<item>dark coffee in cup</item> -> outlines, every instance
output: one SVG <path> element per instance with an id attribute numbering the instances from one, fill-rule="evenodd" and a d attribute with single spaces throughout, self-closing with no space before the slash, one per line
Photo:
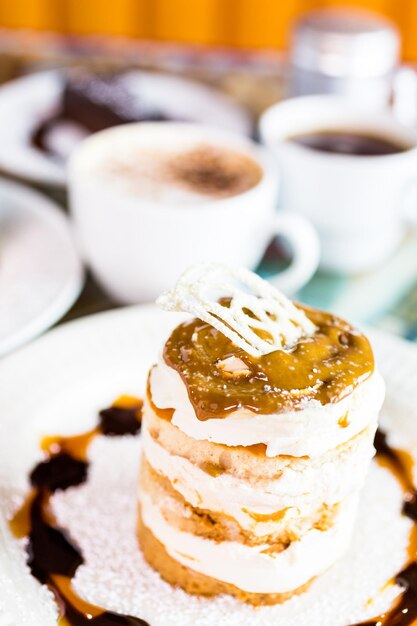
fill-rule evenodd
<path id="1" fill-rule="evenodd" d="M 412 146 L 400 143 L 390 138 L 369 133 L 363 132 L 357 132 L 350 130 L 318 130 L 313 132 L 296 135 L 289 137 L 289 141 L 310 149 L 322 152 L 337 154 L 364 156 L 383 156 L 396 154 L 407 151 Z"/>

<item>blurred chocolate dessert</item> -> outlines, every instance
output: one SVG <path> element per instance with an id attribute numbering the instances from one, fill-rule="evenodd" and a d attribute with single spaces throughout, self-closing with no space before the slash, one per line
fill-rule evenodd
<path id="1" fill-rule="evenodd" d="M 115 126 L 131 122 L 154 121 L 187 121 L 207 124 L 233 131 L 239 134 L 250 135 L 253 130 L 252 120 L 247 111 L 218 91 L 208 86 L 173 75 L 132 69 L 115 72 L 95 72 L 77 69 L 66 73 L 57 73 L 57 82 L 50 104 L 36 121 L 31 134 L 31 144 L 45 155 L 61 162 L 67 159 L 80 140 L 93 133 Z"/>
<path id="2" fill-rule="evenodd" d="M 160 110 L 157 106 L 132 89 L 131 80 L 129 80 L 129 72 L 118 73 L 93 74 L 83 71 L 67 76 L 62 97 L 62 114 L 66 118 L 76 121 L 91 132 L 96 132 L 105 128 L 128 122 L 141 121 L 156 121 L 168 119 L 167 115 Z"/>
<path id="3" fill-rule="evenodd" d="M 138 121 L 164 121 L 177 118 L 168 115 L 140 91 L 137 84 L 132 79 L 132 72 L 127 71 L 120 73 L 94 73 L 84 70 L 79 70 L 66 74 L 63 78 L 62 94 L 57 111 L 38 126 L 32 136 L 32 143 L 39 149 L 53 156 L 65 158 L 68 154 L 76 141 L 89 134 L 120 124 Z"/>

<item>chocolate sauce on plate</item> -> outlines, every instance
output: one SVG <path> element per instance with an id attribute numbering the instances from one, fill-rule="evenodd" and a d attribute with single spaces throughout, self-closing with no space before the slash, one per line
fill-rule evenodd
<path id="1" fill-rule="evenodd" d="M 100 428 L 103 435 L 110 436 L 119 436 L 129 434 L 133 435 L 138 433 L 140 429 L 140 422 L 137 417 L 138 407 L 134 406 L 129 407 L 127 406 L 122 407 L 117 406 L 113 406 L 99 412 L 100 422 Z M 141 408 L 143 403 L 141 403 L 139 408 Z"/>
<path id="2" fill-rule="evenodd" d="M 414 522 L 410 536 L 408 552 L 409 560 L 405 567 L 394 577 L 393 581 L 404 589 L 390 610 L 384 614 L 365 622 L 352 626 L 411 626 L 417 623 L 417 491 L 414 485 L 413 476 L 413 460 L 407 452 L 391 448 L 387 441 L 387 435 L 378 428 L 375 440 L 375 445 L 379 462 L 384 466 L 391 470 L 399 481 L 404 491 L 402 513 Z"/>
<path id="3" fill-rule="evenodd" d="M 142 401 L 137 399 L 124 396 L 111 407 L 100 412 L 100 423 L 95 429 L 84 434 L 73 437 L 48 437 L 43 440 L 42 445 L 47 457 L 35 467 L 30 475 L 32 490 L 25 503 L 10 522 L 11 529 L 17 537 L 28 536 L 27 554 L 29 567 L 33 576 L 53 591 L 60 609 L 59 625 L 64 626 L 149 626 L 143 619 L 107 611 L 87 602 L 78 596 L 72 587 L 72 580 L 78 568 L 84 561 L 81 551 L 66 531 L 57 525 L 49 506 L 50 497 L 56 491 L 80 485 L 86 481 L 89 467 L 87 456 L 88 446 L 96 435 L 119 436 L 137 433 L 140 429 Z"/>

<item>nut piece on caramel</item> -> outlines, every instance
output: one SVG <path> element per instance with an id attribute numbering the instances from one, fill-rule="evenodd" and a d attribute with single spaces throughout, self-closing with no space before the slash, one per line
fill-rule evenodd
<path id="1" fill-rule="evenodd" d="M 233 355 L 220 360 L 216 363 L 216 367 L 224 378 L 239 378 L 248 377 L 252 373 L 246 363 L 241 359 Z"/>

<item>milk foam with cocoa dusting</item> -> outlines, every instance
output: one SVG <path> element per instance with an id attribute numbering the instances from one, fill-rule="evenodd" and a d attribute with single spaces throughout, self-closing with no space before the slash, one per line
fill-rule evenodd
<path id="1" fill-rule="evenodd" d="M 123 141 L 115 134 L 111 154 L 101 154 L 98 147 L 93 164 L 86 162 L 85 167 L 90 167 L 93 176 L 105 176 L 118 181 L 120 185 L 132 191 L 139 198 L 153 201 L 186 204 L 203 204 L 209 201 L 225 199 L 247 192 L 259 183 L 263 174 L 260 166 L 247 150 L 231 147 L 207 136 L 196 140 L 192 133 L 179 134 L 174 141 L 161 137 L 156 130 L 149 136 L 145 131 L 140 135 L 138 140 L 130 142 Z"/>

